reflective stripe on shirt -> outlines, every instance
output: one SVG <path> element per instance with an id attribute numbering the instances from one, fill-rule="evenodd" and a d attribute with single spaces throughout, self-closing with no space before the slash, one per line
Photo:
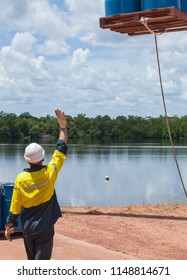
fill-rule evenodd
<path id="1" fill-rule="evenodd" d="M 51 162 L 51 164 L 54 168 L 55 171 L 56 169 L 57 168 L 55 163 L 51 161 L 50 164 Z"/>
<path id="2" fill-rule="evenodd" d="M 27 186 L 22 189 L 26 190 L 37 189 L 41 187 L 45 186 L 50 182 L 44 182 L 44 183 L 36 185 L 28 186 Z"/>

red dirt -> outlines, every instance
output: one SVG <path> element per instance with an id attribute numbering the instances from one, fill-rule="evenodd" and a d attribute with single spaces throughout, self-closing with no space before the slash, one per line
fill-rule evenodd
<path id="1" fill-rule="evenodd" d="M 121 260 L 125 259 L 160 260 L 187 260 L 187 205 L 179 206 L 180 205 L 173 205 L 169 206 L 141 206 L 119 207 L 65 207 L 62 209 L 63 217 L 59 219 L 55 226 L 56 232 L 55 236 L 53 254 L 52 259 L 83 260 L 102 259 L 111 260 L 117 259 Z M 2 237 L 0 240 L 0 259 L 8 260 L 15 259 L 26 259 L 22 238 L 13 237 L 13 241 L 9 242 Z"/>
<path id="2" fill-rule="evenodd" d="M 102 246 L 106 248 L 142 259 L 147 260 L 151 259 L 170 260 L 187 260 L 187 206 L 178 206 L 173 205 L 169 206 L 155 206 L 109 207 L 93 207 L 63 208 L 64 215 L 61 221 L 60 219 L 56 226 L 56 232 L 61 233 L 72 238 L 88 242 Z"/>

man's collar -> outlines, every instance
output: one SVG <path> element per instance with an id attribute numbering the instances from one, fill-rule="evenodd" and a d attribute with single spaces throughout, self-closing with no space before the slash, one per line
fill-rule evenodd
<path id="1" fill-rule="evenodd" d="M 37 166 L 32 168 L 26 168 L 22 171 L 30 172 L 33 172 L 38 171 L 46 167 L 46 165 L 39 165 L 41 166 Z"/>

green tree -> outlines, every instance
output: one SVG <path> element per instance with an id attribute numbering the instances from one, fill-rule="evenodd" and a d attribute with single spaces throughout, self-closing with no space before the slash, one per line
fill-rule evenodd
<path id="1" fill-rule="evenodd" d="M 1 127 L 0 128 L 0 139 L 1 141 L 10 140 L 11 138 L 11 134 L 9 128 L 7 126 L 3 126 Z"/>

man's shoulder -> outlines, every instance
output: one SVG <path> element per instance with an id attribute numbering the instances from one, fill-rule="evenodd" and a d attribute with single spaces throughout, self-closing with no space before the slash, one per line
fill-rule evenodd
<path id="1" fill-rule="evenodd" d="M 28 169 L 25 169 L 19 173 L 16 177 L 15 183 L 16 182 L 22 180 L 23 180 L 23 177 L 24 179 L 27 175 L 28 174 L 30 173 L 26 170 Z"/>

